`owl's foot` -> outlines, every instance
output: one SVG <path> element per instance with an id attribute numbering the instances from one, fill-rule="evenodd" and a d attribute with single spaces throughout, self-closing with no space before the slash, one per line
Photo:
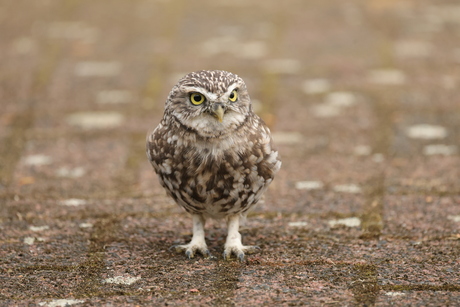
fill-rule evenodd
<path id="1" fill-rule="evenodd" d="M 205 242 L 193 242 L 193 239 L 190 243 L 183 245 L 175 245 L 170 248 L 175 250 L 177 253 L 184 252 L 188 259 L 192 259 L 197 253 L 198 252 L 207 258 L 212 258 L 212 257 L 209 251 Z"/>
<path id="2" fill-rule="evenodd" d="M 202 215 L 195 214 L 192 215 L 193 225 L 193 234 L 191 242 L 187 244 L 183 245 L 177 245 L 171 246 L 178 252 L 185 252 L 185 255 L 190 259 L 194 257 L 197 252 L 201 253 L 201 254 L 207 258 L 212 258 L 212 257 L 207 247 L 205 240 L 205 235 L 204 230 L 205 220 Z"/>
<path id="3" fill-rule="evenodd" d="M 239 230 L 239 223 L 240 215 L 233 215 L 228 218 L 228 233 L 224 249 L 223 258 L 228 261 L 233 253 L 240 261 L 244 261 L 245 254 L 251 254 L 261 249 L 257 246 L 244 246 L 241 241 L 241 235 L 238 230 Z"/>
<path id="4" fill-rule="evenodd" d="M 240 241 L 239 244 L 231 245 L 225 245 L 225 249 L 223 255 L 224 259 L 226 260 L 230 260 L 232 254 L 236 256 L 240 262 L 244 261 L 245 254 L 251 254 L 257 252 L 261 248 L 257 246 L 243 246 Z"/>

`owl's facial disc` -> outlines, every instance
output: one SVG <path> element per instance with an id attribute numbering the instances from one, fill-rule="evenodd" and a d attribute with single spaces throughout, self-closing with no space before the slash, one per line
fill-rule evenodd
<path id="1" fill-rule="evenodd" d="M 202 137 L 206 137 L 219 138 L 227 135 L 232 132 L 244 123 L 247 115 L 250 111 L 250 100 L 243 82 L 239 81 L 231 84 L 221 84 L 216 81 L 219 86 L 213 87 L 206 84 L 200 86 L 184 84 L 178 88 L 180 94 L 173 93 L 177 96 L 177 99 L 171 99 L 171 103 L 175 104 L 183 112 L 176 112 L 174 115 L 183 125 L 190 128 Z"/>

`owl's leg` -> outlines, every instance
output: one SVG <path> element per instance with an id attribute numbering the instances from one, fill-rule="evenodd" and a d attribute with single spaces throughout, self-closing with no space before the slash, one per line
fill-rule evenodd
<path id="1" fill-rule="evenodd" d="M 261 249 L 257 246 L 243 246 L 241 240 L 241 235 L 239 232 L 239 226 L 240 214 L 229 216 L 228 221 L 228 233 L 226 241 L 224 248 L 224 252 L 223 255 L 224 259 L 229 260 L 232 254 L 236 255 L 239 260 L 242 261 L 244 260 L 245 253 L 250 254 L 256 252 L 256 250 Z"/>
<path id="2" fill-rule="evenodd" d="M 200 252 L 204 256 L 211 257 L 210 253 L 207 247 L 205 240 L 205 234 L 204 229 L 205 223 L 205 219 L 202 215 L 194 214 L 192 215 L 193 225 L 193 234 L 191 242 L 187 244 L 183 245 L 176 245 L 171 248 L 175 248 L 176 252 L 185 252 L 186 256 L 190 259 L 194 257 L 196 252 Z"/>

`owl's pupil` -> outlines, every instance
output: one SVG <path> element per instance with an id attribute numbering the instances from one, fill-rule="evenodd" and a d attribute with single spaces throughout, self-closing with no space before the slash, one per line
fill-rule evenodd
<path id="1" fill-rule="evenodd" d="M 230 99 L 234 99 L 235 95 L 234 92 L 232 92 L 229 97 Z"/>
<path id="2" fill-rule="evenodd" d="M 200 101 L 201 100 L 201 96 L 199 95 L 194 95 L 193 99 L 195 100 L 193 101 Z"/>

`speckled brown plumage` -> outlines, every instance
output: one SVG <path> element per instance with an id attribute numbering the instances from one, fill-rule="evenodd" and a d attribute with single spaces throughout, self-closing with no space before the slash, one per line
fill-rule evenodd
<path id="1" fill-rule="evenodd" d="M 281 165 L 277 151 L 273 149 L 270 131 L 263 121 L 253 112 L 248 92 L 244 81 L 236 75 L 225 71 L 200 71 L 191 73 L 182 78 L 173 88 L 166 102 L 164 116 L 157 128 L 147 137 L 147 155 L 167 193 L 181 206 L 194 217 L 194 231 L 192 240 L 189 244 L 176 246 L 177 250 L 186 252 L 188 257 L 193 257 L 196 251 L 209 255 L 204 238 L 204 224 L 206 218 L 227 218 L 229 229 L 224 255 L 228 259 L 233 252 L 242 260 L 245 252 L 253 252 L 255 247 L 243 246 L 238 232 L 239 218 L 255 205 L 273 179 Z"/>

